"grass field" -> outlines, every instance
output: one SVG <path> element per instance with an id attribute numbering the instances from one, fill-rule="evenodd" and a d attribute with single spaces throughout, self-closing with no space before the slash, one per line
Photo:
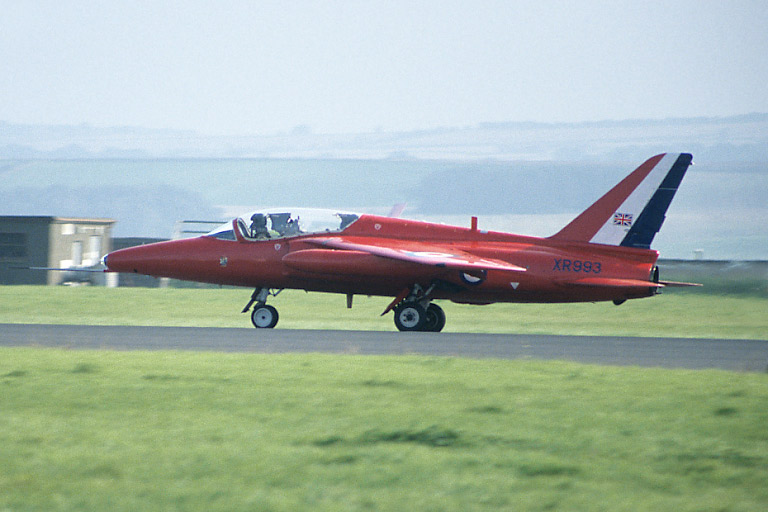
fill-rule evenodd
<path id="1" fill-rule="evenodd" d="M 768 374 L 602 367 L 569 363 L 421 357 L 225 354 L 216 353 L 77 351 L 31 348 L 0 348 L 0 511 L 215 510 L 461 510 L 711 510 L 768 510 Z M 463 306 L 442 302 L 449 317 L 446 331 L 711 337 L 768 339 L 768 298 L 752 294 L 669 293 L 621 305 L 601 304 Z M 119 289 L 0 286 L 0 323 L 41 323 L 250 327 L 249 317 L 238 313 L 251 294 L 245 289 Z M 344 296 L 286 291 L 270 301 L 282 313 L 279 328 L 394 330 L 391 317 L 378 317 L 389 299 L 356 297 L 354 309 L 346 310 Z"/>
<path id="2" fill-rule="evenodd" d="M 689 337 L 745 339 L 768 339 L 768 297 L 733 294 L 676 293 L 672 291 L 655 297 L 629 301 L 618 307 L 611 303 L 561 304 L 498 304 L 487 306 L 470 306 L 441 301 L 448 318 L 445 332 L 472 332 Z M 79 287 L 0 286 L 0 323 L 41 323 L 64 324 L 208 326 L 217 327 L 251 327 L 250 318 L 240 312 L 250 296 L 250 289 L 164 289 Z M 280 312 L 279 328 L 314 329 L 395 330 L 391 314 L 382 318 L 380 314 L 389 302 L 389 298 L 356 296 L 353 309 L 346 309 L 344 295 L 287 291 L 269 300 Z"/>
<path id="3" fill-rule="evenodd" d="M 0 353 L 0 510 L 208 510 L 633 510 L 767 510 L 768 501 L 768 375 L 704 371 L 613 368 L 574 364 L 416 357 L 385 357 L 71 351 L 6 347 Z"/>

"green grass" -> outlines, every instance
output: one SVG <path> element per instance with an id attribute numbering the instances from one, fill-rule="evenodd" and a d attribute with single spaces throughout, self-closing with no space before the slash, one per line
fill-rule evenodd
<path id="1" fill-rule="evenodd" d="M 618 307 L 610 303 L 562 304 L 498 304 L 487 306 L 469 306 L 440 301 L 449 319 L 444 332 L 477 332 L 722 338 L 768 339 L 768 297 L 666 292 L 656 297 L 629 301 Z M 250 296 L 250 289 L 147 289 L 123 288 L 7 286 L 0 288 L 0 323 L 41 323 L 64 324 L 208 326 L 217 327 L 250 327 L 250 318 L 240 312 Z M 356 296 L 352 310 L 346 309 L 344 295 L 287 291 L 268 301 L 280 311 L 279 328 L 312 329 L 395 330 L 391 314 L 383 318 L 379 315 L 389 303 L 389 298 Z"/>
<path id="2" fill-rule="evenodd" d="M 577 364 L 440 358 L 85 351 L 3 347 L 0 356 L 0 510 L 81 510 L 426 510 L 767 510 L 768 498 L 768 374 L 597 367 Z"/>

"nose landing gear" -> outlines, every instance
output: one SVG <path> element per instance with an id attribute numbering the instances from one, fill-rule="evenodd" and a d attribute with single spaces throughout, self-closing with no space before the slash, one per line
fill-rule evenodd
<path id="1" fill-rule="evenodd" d="M 277 310 L 272 306 L 264 304 L 257 304 L 254 308 L 251 314 L 251 319 L 255 328 L 273 328 L 277 324 L 279 317 Z"/>
<path id="2" fill-rule="evenodd" d="M 276 308 L 265 303 L 269 296 L 277 296 L 282 290 L 273 291 L 267 288 L 257 288 L 252 295 L 250 300 L 242 311 L 244 314 L 254 305 L 251 315 L 251 320 L 255 328 L 274 328 L 280 318 Z"/>

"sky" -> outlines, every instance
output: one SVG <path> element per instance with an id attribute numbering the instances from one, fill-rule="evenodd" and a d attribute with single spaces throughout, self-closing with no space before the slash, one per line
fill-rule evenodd
<path id="1" fill-rule="evenodd" d="M 11 123 L 141 127 L 194 130 L 205 135 L 265 135 L 303 130 L 318 133 L 367 133 L 470 126 L 485 122 L 561 122 L 735 115 L 768 110 L 768 3 L 762 0 L 570 1 L 333 1 L 215 1 L 70 1 L 0 0 L 0 120 Z"/>

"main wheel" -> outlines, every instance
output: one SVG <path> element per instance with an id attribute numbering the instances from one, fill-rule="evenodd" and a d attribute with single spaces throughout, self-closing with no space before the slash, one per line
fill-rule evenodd
<path id="1" fill-rule="evenodd" d="M 444 328 L 446 321 L 446 316 L 442 308 L 436 304 L 430 303 L 426 310 L 425 321 L 422 330 L 432 332 L 439 332 Z"/>
<path id="2" fill-rule="evenodd" d="M 394 313 L 394 322 L 399 331 L 418 331 L 422 330 L 426 319 L 426 311 L 421 305 L 416 302 L 404 302 L 395 308 Z"/>
<path id="3" fill-rule="evenodd" d="M 273 307 L 265 304 L 254 306 L 251 316 L 252 324 L 257 328 L 273 328 L 277 324 L 279 317 L 277 310 Z"/>

